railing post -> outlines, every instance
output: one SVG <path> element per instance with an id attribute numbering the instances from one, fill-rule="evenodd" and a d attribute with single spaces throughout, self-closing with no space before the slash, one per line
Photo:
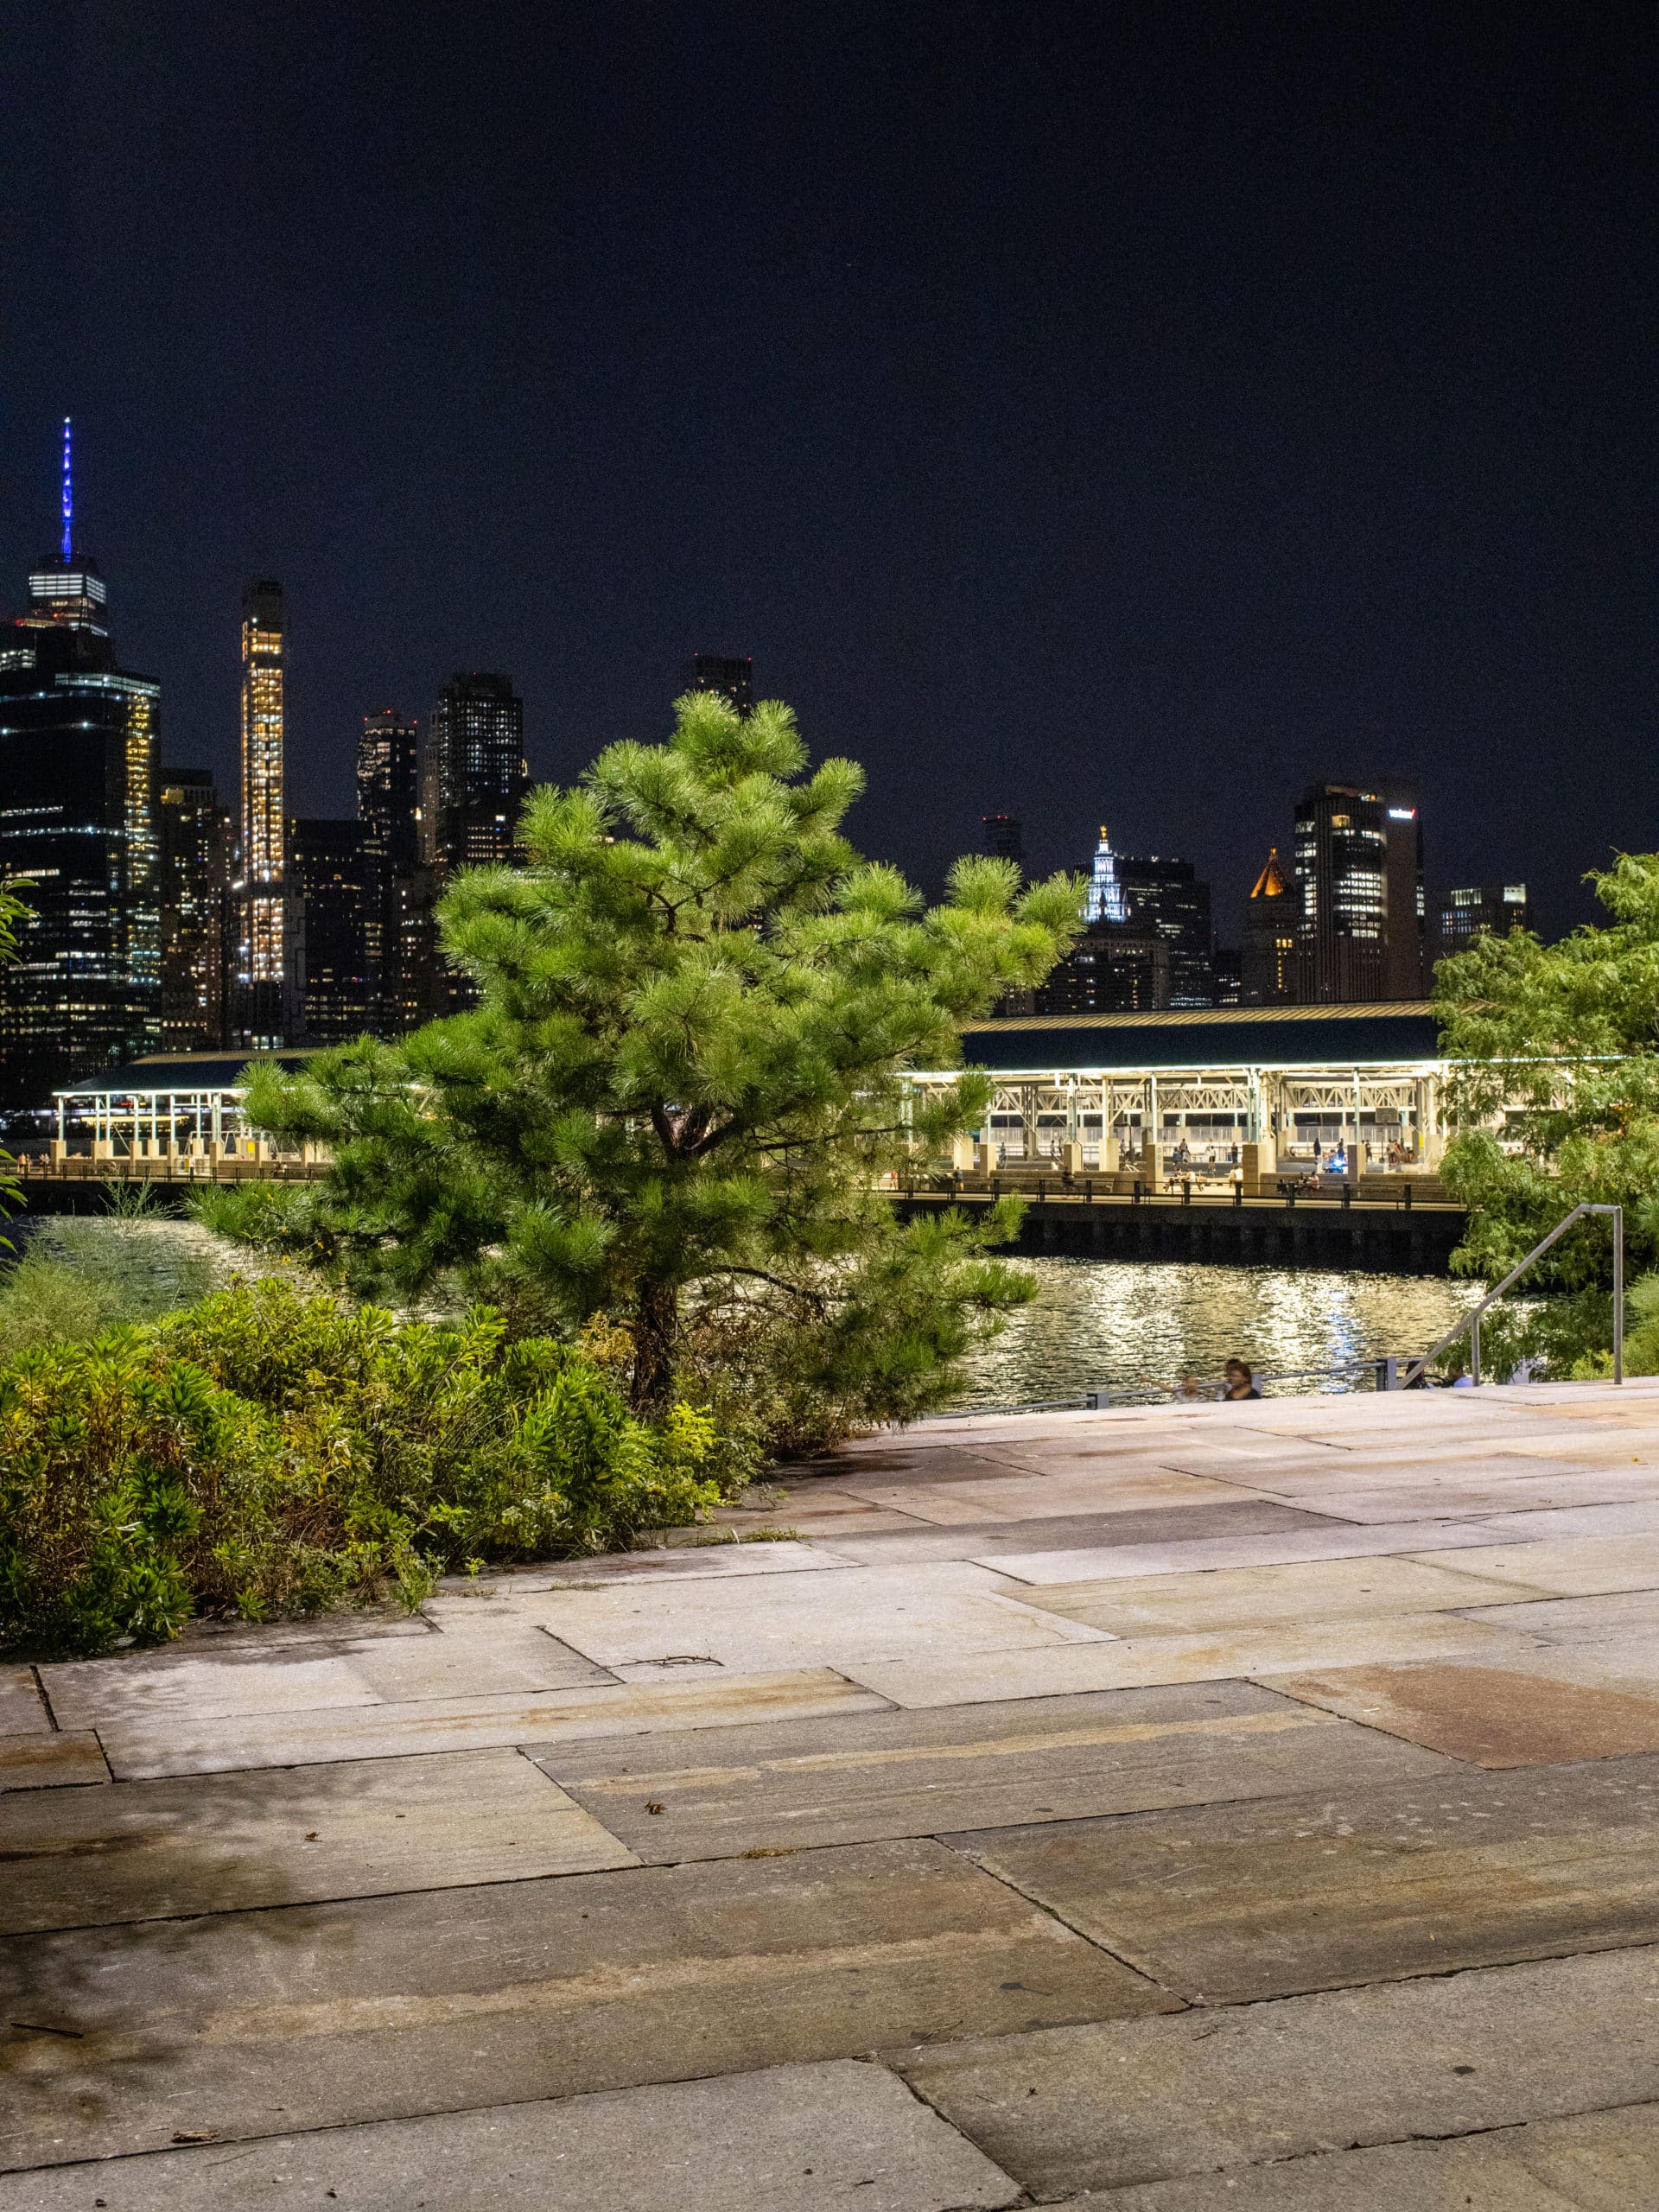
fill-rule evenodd
<path id="1" fill-rule="evenodd" d="M 1471 1378 L 1473 1385 L 1478 1386 L 1481 1379 L 1480 1326 L 1479 1313 L 1478 1310 L 1471 1321 Z"/>
<path id="2" fill-rule="evenodd" d="M 1623 1341 L 1624 1331 L 1624 1250 L 1623 1210 L 1621 1206 L 1613 1209 L 1613 1380 L 1616 1384 L 1622 1384 L 1624 1378 Z"/>

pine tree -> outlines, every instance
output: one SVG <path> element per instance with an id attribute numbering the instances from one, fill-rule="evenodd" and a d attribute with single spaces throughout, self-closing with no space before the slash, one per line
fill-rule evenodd
<path id="1" fill-rule="evenodd" d="M 741 718 L 716 694 L 681 698 L 669 743 L 611 745 L 576 789 L 538 791 L 522 822 L 524 868 L 463 873 L 448 893 L 440 918 L 448 957 L 475 981 L 480 1005 L 394 1046 L 365 1040 L 319 1056 L 299 1077 L 257 1071 L 249 1109 L 262 1128 L 334 1147 L 331 1174 L 286 1231 L 363 1287 L 416 1294 L 442 1280 L 572 1326 L 603 1312 L 631 1332 L 632 1402 L 650 1412 L 668 1402 L 688 1312 L 769 1316 L 800 1370 L 877 1413 L 924 1405 L 974 1323 L 1029 1296 L 1029 1279 L 985 1256 L 1016 1224 L 1008 1205 L 984 1223 L 898 1223 L 880 1183 L 983 1117 L 989 1086 L 972 1073 L 923 1104 L 906 1090 L 905 1071 L 957 1064 L 957 1026 L 1045 975 L 1074 936 L 1082 887 L 1065 876 L 1023 891 L 1012 862 L 972 858 L 956 863 L 944 902 L 928 909 L 893 868 L 861 861 L 840 831 L 864 779 L 854 762 L 830 759 L 811 772 L 790 709 L 770 702 Z"/>

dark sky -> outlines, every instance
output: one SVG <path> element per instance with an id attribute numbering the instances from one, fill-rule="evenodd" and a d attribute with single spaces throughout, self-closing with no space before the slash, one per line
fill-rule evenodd
<path id="1" fill-rule="evenodd" d="M 26 565 L 54 541 L 57 418 L 77 418 L 80 534 L 105 569 L 123 661 L 162 680 L 168 758 L 232 770 L 239 590 L 255 569 L 282 577 L 291 609 L 291 806 L 347 812 L 358 719 L 385 702 L 422 710 L 454 667 L 504 667 L 524 694 L 532 769 L 568 779 L 611 737 L 659 734 L 692 649 L 751 651 L 762 691 L 794 703 L 813 749 L 853 753 L 871 779 L 854 834 L 931 885 L 996 805 L 1020 811 L 1038 862 L 1082 864 L 1103 818 L 1122 849 L 1185 854 L 1215 880 L 1222 936 L 1307 778 L 1400 772 L 1421 781 L 1432 882 L 1524 874 L 1553 928 L 1585 911 L 1575 879 L 1616 846 L 1659 846 L 1654 615 L 1657 20 L 1650 6 L 1140 4 L 561 4 L 73 0 L 6 14 L 0 592 L 20 600 Z"/>

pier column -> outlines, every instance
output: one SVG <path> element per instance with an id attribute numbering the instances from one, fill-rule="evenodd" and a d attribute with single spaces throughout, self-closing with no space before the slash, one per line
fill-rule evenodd
<path id="1" fill-rule="evenodd" d="M 1244 1143 L 1241 1148 L 1241 1185 L 1246 1195 L 1272 1195 L 1272 1182 L 1277 1173 L 1276 1150 L 1271 1136 L 1268 1135 L 1256 1141 Z"/>

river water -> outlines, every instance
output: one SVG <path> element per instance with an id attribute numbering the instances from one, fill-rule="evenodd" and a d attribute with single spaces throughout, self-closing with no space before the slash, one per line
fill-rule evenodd
<path id="1" fill-rule="evenodd" d="M 1445 1278 L 1191 1264 L 1113 1262 L 1046 1256 L 1025 1262 L 1041 1281 L 1039 1298 L 1013 1317 L 1003 1334 L 973 1357 L 969 1389 L 956 1402 L 957 1408 L 998 1408 L 1071 1395 L 1094 1386 L 1175 1385 L 1187 1376 L 1218 1377 L 1226 1358 L 1236 1355 L 1263 1373 L 1325 1368 L 1364 1357 L 1423 1352 L 1479 1297 L 1481 1287 Z M 1367 1377 L 1276 1383 L 1273 1395 L 1370 1386 Z"/>

